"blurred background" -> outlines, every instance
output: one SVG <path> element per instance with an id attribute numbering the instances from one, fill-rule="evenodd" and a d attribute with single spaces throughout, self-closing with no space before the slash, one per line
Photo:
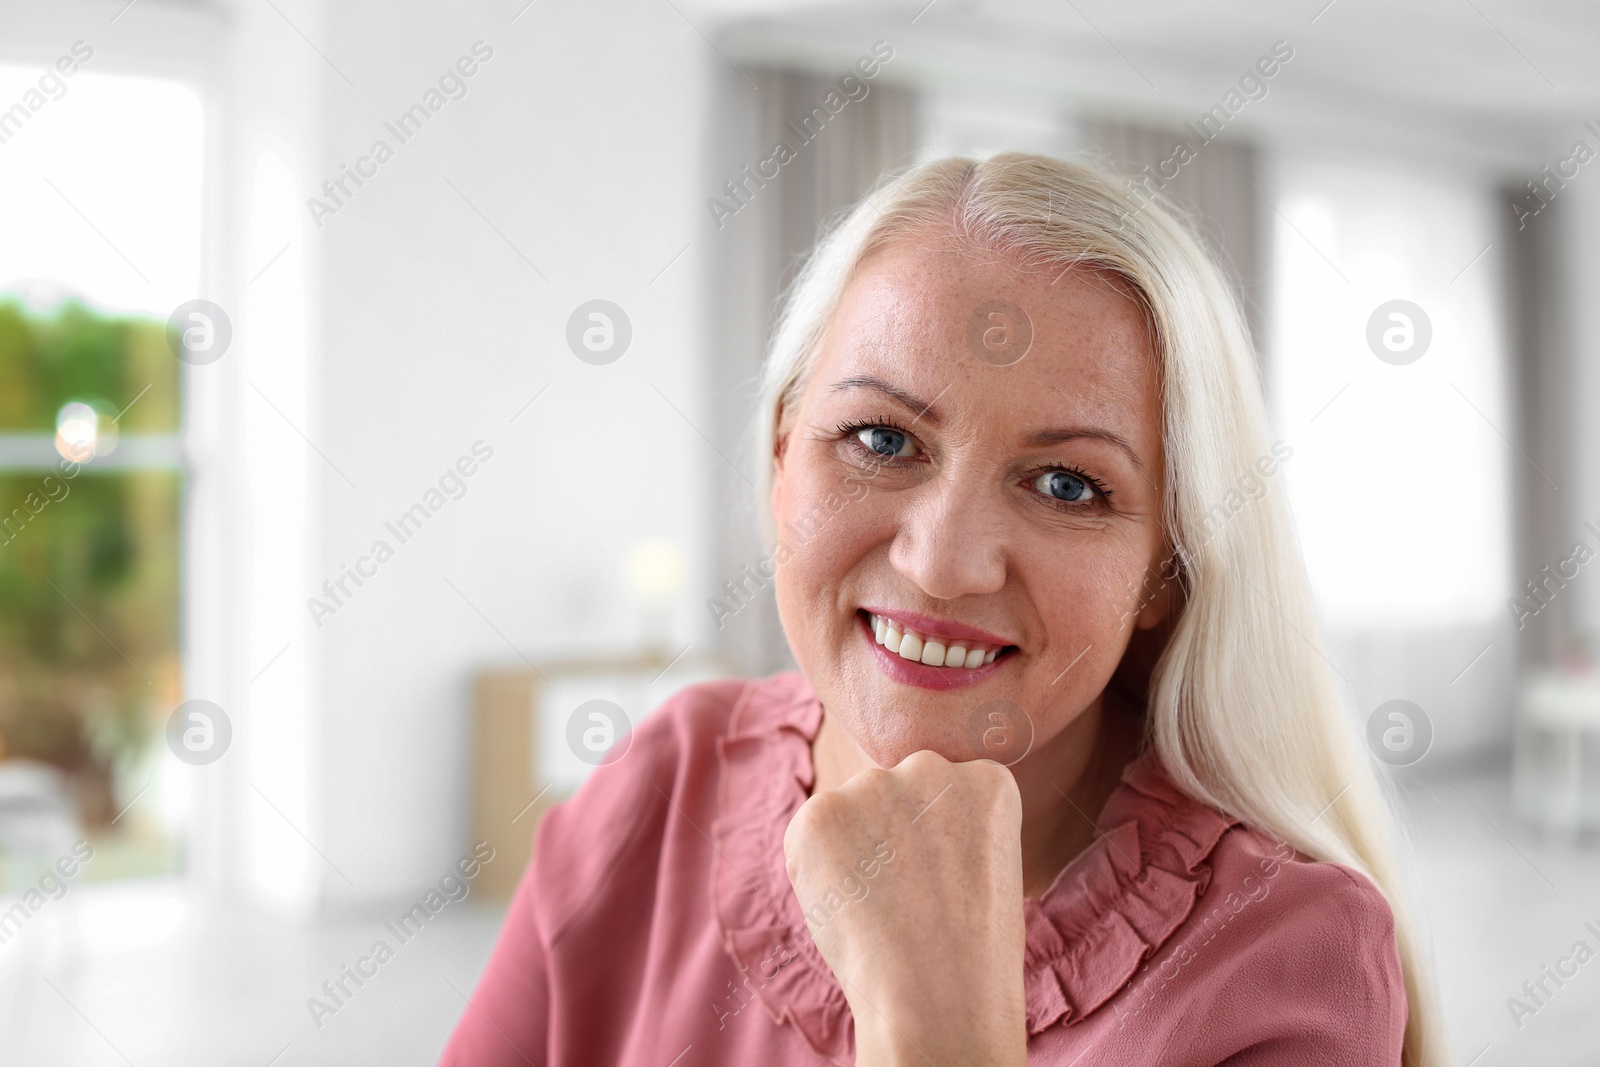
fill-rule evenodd
<path id="1" fill-rule="evenodd" d="M 1574 0 L 1195 2 L 520 0 L 434 5 L 312 0 L 73 0 L 0 13 L 0 1061 L 28 1065 L 432 1064 L 485 959 L 541 811 L 570 792 L 616 737 L 687 681 L 785 664 L 752 519 L 754 381 L 778 295 L 825 220 L 858 200 L 884 172 L 932 156 L 1025 148 L 1099 162 L 1189 210 L 1246 293 L 1298 527 L 1355 716 L 1402 802 L 1417 893 L 1460 1063 L 1591 1065 L 1600 1053 L 1600 964 L 1531 1002 L 1522 987 L 1582 941 L 1600 948 L 1600 681 L 1592 671 L 1600 605 L 1600 271 L 1600 10 Z M 334 984 L 381 940 L 395 951 L 362 985 Z"/>

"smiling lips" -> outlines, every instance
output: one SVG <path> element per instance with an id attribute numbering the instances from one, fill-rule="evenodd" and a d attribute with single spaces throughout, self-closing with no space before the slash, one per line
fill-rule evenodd
<path id="1" fill-rule="evenodd" d="M 934 667 L 971 670 L 992 662 L 1005 646 L 925 634 L 885 616 L 867 612 L 868 621 L 877 643 L 906 660 Z"/>

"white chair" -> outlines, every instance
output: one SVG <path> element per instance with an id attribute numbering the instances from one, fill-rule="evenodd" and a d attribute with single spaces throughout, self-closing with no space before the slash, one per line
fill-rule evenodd
<path id="1" fill-rule="evenodd" d="M 28 890 L 38 890 L 40 877 L 62 857 L 71 855 L 74 844 L 84 837 L 68 775 L 50 764 L 24 759 L 0 760 L 0 913 L 0 1011 L 0 1033 L 15 1032 L 29 1010 L 29 998 L 39 985 L 38 977 L 55 967 L 71 964 L 78 958 L 72 934 L 76 898 L 49 899 L 36 913 L 21 904 Z"/>
<path id="2" fill-rule="evenodd" d="M 1575 836 L 1586 831 L 1600 831 L 1600 676 L 1550 671 L 1531 672 L 1522 688 L 1514 735 L 1513 804 L 1516 813 L 1548 832 Z"/>
<path id="3" fill-rule="evenodd" d="M 0 863 L 4 863 L 5 882 L 14 889 L 19 881 L 30 882 L 59 857 L 70 852 L 81 831 L 67 775 L 56 767 L 32 760 L 12 759 L 0 761 Z"/>

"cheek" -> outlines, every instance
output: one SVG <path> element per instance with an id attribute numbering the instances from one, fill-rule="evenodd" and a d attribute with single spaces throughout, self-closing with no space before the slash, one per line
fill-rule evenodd
<path id="1" fill-rule="evenodd" d="M 819 616 L 835 615 L 844 591 L 852 586 L 849 576 L 881 539 L 883 500 L 863 482 L 824 457 L 802 454 L 791 457 L 780 492 L 774 494 L 774 517 L 779 541 L 786 547 L 786 561 L 779 571 L 775 591 L 790 640 L 799 645 L 830 631 Z"/>
<path id="2" fill-rule="evenodd" d="M 1092 695 L 1114 672 L 1133 633 L 1139 609 L 1158 586 L 1146 582 L 1148 571 L 1143 547 L 1130 544 L 1083 545 L 1052 545 L 1053 562 L 1041 566 L 1037 560 L 1030 585 L 1030 598 L 1040 609 L 1046 634 L 1045 675 L 1051 692 L 1075 695 L 1066 702 L 1075 706 Z M 1066 670 L 1071 665 L 1068 675 L 1054 682 L 1057 672 Z"/>
<path id="3" fill-rule="evenodd" d="M 886 529 L 892 537 L 892 524 L 884 513 L 884 494 L 874 492 L 863 474 L 849 470 L 816 455 L 804 455 L 788 468 L 781 496 L 775 499 L 774 514 L 779 538 L 791 549 L 796 574 L 836 580 L 882 537 Z"/>
<path id="4" fill-rule="evenodd" d="M 1101 609 L 1097 614 L 1100 624 L 1131 629 L 1133 616 L 1160 588 L 1161 578 L 1148 564 L 1148 555 L 1143 546 L 1129 546 L 1105 559 L 1095 573 L 1097 604 Z"/>

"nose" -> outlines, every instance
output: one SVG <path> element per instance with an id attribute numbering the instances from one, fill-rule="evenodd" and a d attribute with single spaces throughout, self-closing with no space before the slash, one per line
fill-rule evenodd
<path id="1" fill-rule="evenodd" d="M 931 481 L 906 503 L 906 509 L 890 551 L 890 560 L 895 569 L 933 598 L 950 600 L 964 596 L 997 592 L 1006 580 L 1005 517 L 1001 502 L 987 495 L 978 484 L 946 474 Z"/>

